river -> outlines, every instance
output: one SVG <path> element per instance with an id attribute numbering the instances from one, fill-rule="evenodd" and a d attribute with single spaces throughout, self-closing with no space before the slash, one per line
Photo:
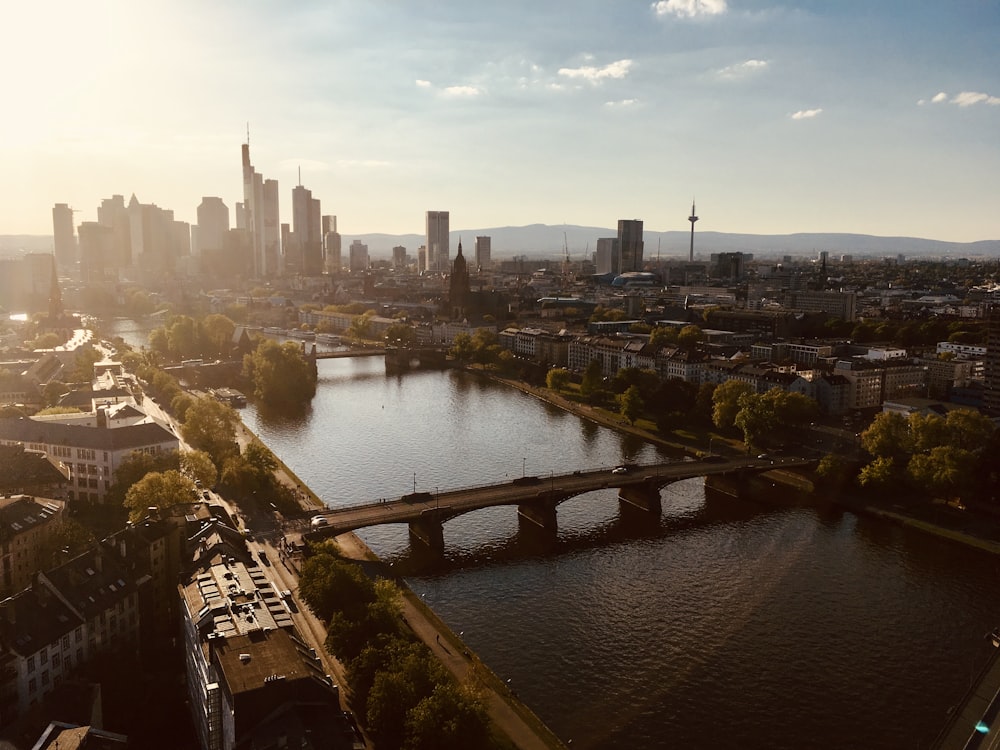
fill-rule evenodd
<path id="1" fill-rule="evenodd" d="M 991 556 L 873 519 L 801 503 L 750 502 L 707 491 L 699 479 L 665 487 L 660 522 L 621 519 L 614 491 L 593 492 L 559 506 L 557 540 L 521 533 L 513 507 L 471 513 L 446 524 L 444 560 L 411 547 L 405 526 L 380 527 L 360 533 L 368 545 L 406 577 L 409 584 L 559 736 L 576 748 L 737 747 L 741 748 L 924 747 L 931 741 L 991 646 L 983 636 L 1000 620 L 1000 606 L 993 595 L 999 566 Z M 461 372 L 429 372 L 387 377 L 380 359 L 321 360 L 319 390 L 307 415 L 292 419 L 265 417 L 251 407 L 244 411 L 245 422 L 331 507 L 419 491 L 432 491 L 532 475 L 658 459 L 658 450 L 559 410 L 537 399 Z"/>
<path id="2" fill-rule="evenodd" d="M 750 502 L 707 491 L 699 479 L 665 487 L 660 522 L 635 523 L 621 517 L 612 490 L 573 498 L 558 509 L 559 534 L 555 542 L 520 532 L 513 507 L 479 511 L 446 523 L 444 560 L 410 546 L 405 527 L 381 527 L 360 533 L 373 550 L 405 575 L 409 584 L 566 743 L 595 750 L 646 748 L 927 748 L 991 647 L 983 635 L 1000 622 L 1000 604 L 995 596 L 1000 559 L 872 518 L 800 503 Z M 307 415 L 294 419 L 266 418 L 251 407 L 242 412 L 247 424 L 330 506 L 506 479 L 658 458 L 657 450 L 557 409 L 525 394 L 455 371 L 386 376 L 381 359 L 321 360 L 318 392 Z"/>

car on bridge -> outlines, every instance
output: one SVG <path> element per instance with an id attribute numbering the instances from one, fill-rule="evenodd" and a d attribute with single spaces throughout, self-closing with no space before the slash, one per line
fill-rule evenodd
<path id="1" fill-rule="evenodd" d="M 623 474 L 627 474 L 629 470 L 626 466 L 619 466 L 612 469 L 611 473 L 617 475 Z"/>
<path id="2" fill-rule="evenodd" d="M 316 516 L 311 519 L 310 523 L 311 527 L 316 528 L 328 525 L 328 519 L 323 516 Z"/>

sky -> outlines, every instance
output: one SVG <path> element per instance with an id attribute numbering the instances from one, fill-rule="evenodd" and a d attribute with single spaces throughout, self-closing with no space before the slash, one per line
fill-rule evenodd
<path id="1" fill-rule="evenodd" d="M 452 230 L 545 223 L 614 227 L 620 218 L 642 218 L 647 229 L 687 231 L 692 198 L 697 200 L 698 230 L 749 233 L 841 232 L 919 237 L 960 242 L 1000 238 L 1000 4 L 995 0 L 516 0 L 126 0 L 49 0 L 6 7 L 0 31 L 0 234 L 52 234 L 51 205 L 66 202 L 78 211 L 75 222 L 94 221 L 99 201 L 116 193 L 173 210 L 176 218 L 194 223 L 201 196 L 220 196 L 232 210 L 242 198 L 240 148 L 249 131 L 252 162 L 259 173 L 279 181 L 282 221 L 291 221 L 291 191 L 299 179 L 338 221 L 340 233 L 423 233 L 426 210 L 449 210 Z"/>

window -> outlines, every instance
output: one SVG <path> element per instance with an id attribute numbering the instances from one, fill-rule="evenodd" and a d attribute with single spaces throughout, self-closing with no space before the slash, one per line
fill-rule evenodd
<path id="1" fill-rule="evenodd" d="M 29 672 L 33 672 L 35 669 L 35 659 L 34 655 L 30 655 L 27 660 L 27 668 Z"/>
<path id="2" fill-rule="evenodd" d="M 37 682 L 35 678 L 30 678 L 28 685 L 29 693 L 34 693 L 37 689 Z"/>
<path id="3" fill-rule="evenodd" d="M 75 630 L 75 643 L 82 643 L 82 626 L 78 626 Z"/>
<path id="4" fill-rule="evenodd" d="M 52 659 L 52 663 L 53 669 L 58 669 L 61 663 L 61 657 L 58 653 L 53 655 Z"/>
<path id="5" fill-rule="evenodd" d="M 44 669 L 41 676 L 41 680 L 43 685 L 48 685 L 50 681 L 49 671 Z"/>
<path id="6" fill-rule="evenodd" d="M 48 654 L 47 650 L 43 649 L 40 653 L 40 663 L 44 665 L 48 663 Z"/>
<path id="7" fill-rule="evenodd" d="M 70 642 L 70 638 L 69 634 L 62 636 L 61 643 L 61 647 L 63 651 L 69 650 Z"/>

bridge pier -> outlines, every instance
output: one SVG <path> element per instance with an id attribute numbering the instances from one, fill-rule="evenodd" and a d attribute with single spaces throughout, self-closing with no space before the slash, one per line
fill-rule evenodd
<path id="1" fill-rule="evenodd" d="M 410 521 L 408 525 L 411 541 L 416 540 L 432 550 L 437 551 L 443 551 L 444 547 L 443 530 L 443 526 L 440 520 L 432 517 L 423 517 Z"/>
<path id="2" fill-rule="evenodd" d="M 543 500 L 528 504 L 518 504 L 518 511 L 519 520 L 527 522 L 538 528 L 554 533 L 558 530 L 557 521 L 556 502 Z"/>
<path id="3" fill-rule="evenodd" d="M 633 485 L 620 488 L 618 496 L 620 508 L 626 512 L 632 509 L 636 509 L 646 513 L 658 516 L 662 513 L 661 497 L 659 485 Z"/>

